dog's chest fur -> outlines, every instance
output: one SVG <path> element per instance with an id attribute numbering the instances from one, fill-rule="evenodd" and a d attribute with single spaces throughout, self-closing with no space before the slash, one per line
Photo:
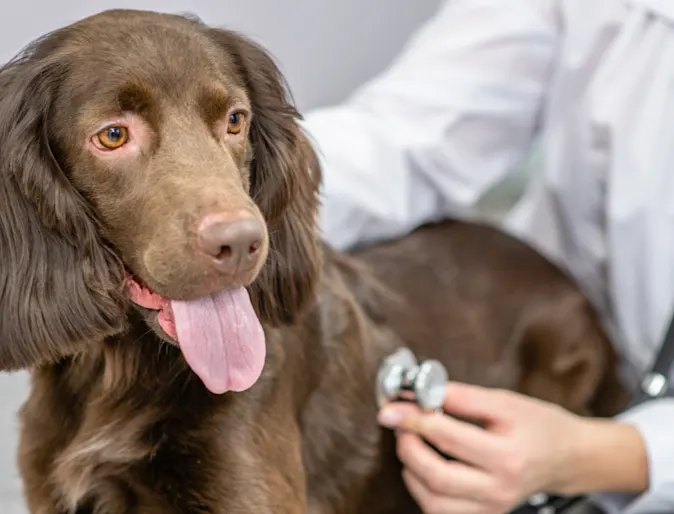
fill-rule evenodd
<path id="1" fill-rule="evenodd" d="M 216 421 L 214 403 L 209 396 L 196 394 L 197 384 L 178 363 L 173 370 L 167 365 L 156 379 L 139 371 L 137 383 L 130 395 L 115 367 L 123 366 L 128 373 L 134 365 L 142 366 L 144 359 L 152 356 L 109 348 L 100 359 L 79 359 L 34 372 L 34 391 L 22 413 L 24 431 L 21 444 L 22 466 L 27 488 L 34 494 L 27 495 L 34 503 L 46 505 L 57 503 L 59 510 L 48 512 L 109 514 L 130 513 L 211 512 L 210 508 L 218 501 L 227 481 L 222 478 L 232 471 L 224 469 L 231 457 L 219 455 L 222 443 L 238 435 L 236 427 L 223 427 L 222 434 L 210 429 Z M 153 355 L 157 361 L 168 360 L 170 349 L 166 355 Z M 158 380 L 166 380 L 172 387 L 159 388 Z M 44 512 L 32 506 L 34 512 Z"/>
<path id="2" fill-rule="evenodd" d="M 217 397 L 208 394 L 186 367 L 174 348 L 165 347 L 158 351 L 156 341 L 139 341 L 133 338 L 108 343 L 100 355 L 69 360 L 34 372 L 33 392 L 22 413 L 23 429 L 20 460 L 33 514 L 102 514 L 279 513 L 346 514 L 354 512 L 388 512 L 383 504 L 362 511 L 369 497 L 401 481 L 394 456 L 381 451 L 393 447 L 376 424 L 376 407 L 373 400 L 375 362 L 392 342 L 367 316 L 342 285 L 331 283 L 324 293 L 320 305 L 299 328 L 281 333 L 273 332 L 268 336 L 269 353 L 267 366 L 260 382 L 247 393 Z"/>

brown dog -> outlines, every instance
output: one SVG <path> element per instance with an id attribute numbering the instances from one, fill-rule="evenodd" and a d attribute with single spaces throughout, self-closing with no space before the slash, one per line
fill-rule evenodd
<path id="1" fill-rule="evenodd" d="M 33 514 L 366 513 L 418 512 L 402 483 L 391 434 L 376 427 L 375 375 L 382 358 L 406 344 L 419 356 L 441 358 L 455 379 L 527 392 L 586 414 L 612 415 L 625 400 L 615 375 L 616 358 L 588 302 L 562 273 L 523 244 L 484 226 L 450 222 L 420 229 L 406 239 L 359 252 L 359 257 L 336 254 L 319 243 L 316 218 L 320 172 L 314 153 L 300 130 L 277 68 L 263 50 L 236 34 L 207 27 L 196 20 L 145 12 L 111 10 L 46 36 L 0 71 L 0 368 L 32 368 L 33 391 L 23 410 L 20 462 L 28 505 Z"/>

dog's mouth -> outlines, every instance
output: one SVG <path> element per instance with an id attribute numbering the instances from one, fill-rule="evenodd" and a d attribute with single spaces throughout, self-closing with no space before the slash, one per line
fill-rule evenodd
<path id="1" fill-rule="evenodd" d="M 229 391 L 241 392 L 248 389 L 256 383 L 263 370 L 266 354 L 265 333 L 254 310 L 247 290 L 243 287 L 230 288 L 195 300 L 173 300 L 159 295 L 127 274 L 126 283 L 130 299 L 138 306 L 157 312 L 157 319 L 163 331 L 178 344 L 187 363 L 209 391 L 215 394 L 222 394 Z"/>

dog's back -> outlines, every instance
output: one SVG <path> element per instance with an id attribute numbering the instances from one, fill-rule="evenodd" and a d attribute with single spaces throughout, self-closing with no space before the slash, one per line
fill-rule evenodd
<path id="1" fill-rule="evenodd" d="M 567 275 L 529 246 L 488 225 L 460 222 L 445 222 L 423 227 L 402 240 L 382 244 L 355 252 L 374 275 L 391 292 L 391 300 L 387 302 L 387 322 L 410 348 L 421 357 L 438 359 L 446 365 L 451 379 L 515 390 L 553 402 L 580 414 L 613 415 L 624 406 L 626 398 L 617 376 L 618 359 L 591 304 Z"/>

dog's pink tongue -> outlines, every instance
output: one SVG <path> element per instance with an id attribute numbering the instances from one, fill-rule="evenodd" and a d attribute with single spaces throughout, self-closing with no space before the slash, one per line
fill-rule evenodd
<path id="1" fill-rule="evenodd" d="M 249 295 L 245 288 L 236 288 L 194 301 L 171 301 L 175 323 L 177 339 L 187 363 L 212 393 L 221 394 L 230 391 L 240 392 L 252 387 L 261 375 L 266 355 L 266 349 L 264 332 L 252 306 Z"/>

